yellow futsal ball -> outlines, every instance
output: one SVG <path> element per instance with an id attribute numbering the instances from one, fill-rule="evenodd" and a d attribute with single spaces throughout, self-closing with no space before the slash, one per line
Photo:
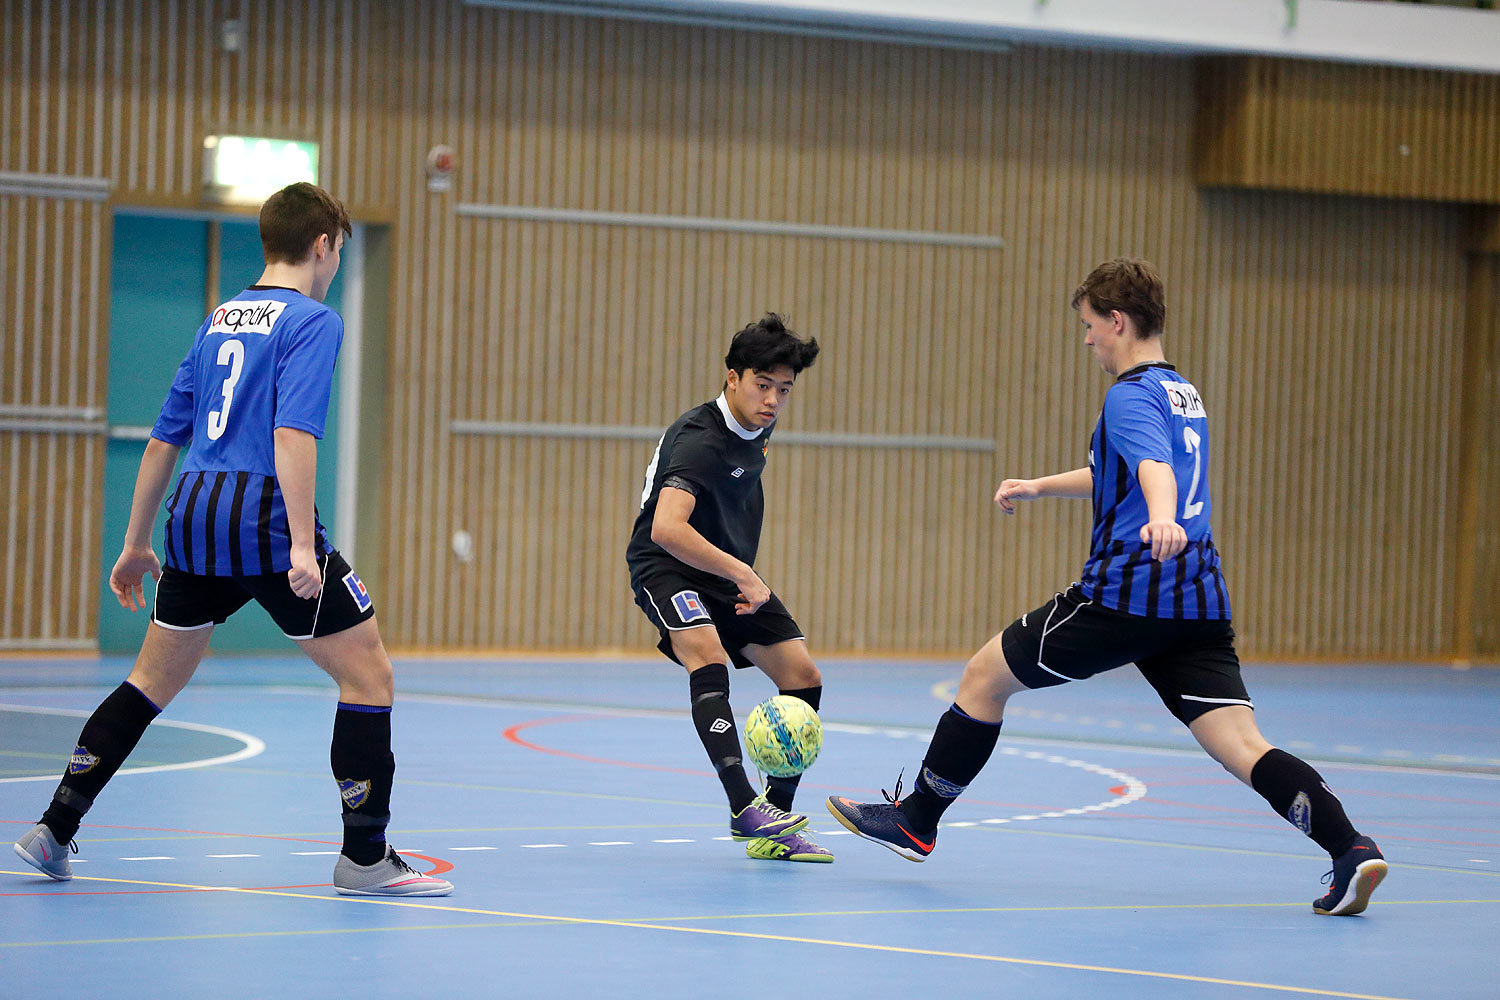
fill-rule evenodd
<path id="1" fill-rule="evenodd" d="M 763 773 L 776 777 L 791 777 L 801 774 L 816 760 L 822 745 L 822 726 L 818 715 L 808 703 L 799 698 L 783 695 L 777 695 L 757 705 L 750 714 L 744 730 L 746 750 L 750 758 Z"/>

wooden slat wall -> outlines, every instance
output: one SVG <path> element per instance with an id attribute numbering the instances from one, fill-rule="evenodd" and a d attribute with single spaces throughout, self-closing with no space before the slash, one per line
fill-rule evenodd
<path id="1" fill-rule="evenodd" d="M 99 202 L 0 196 L 0 407 L 45 407 L 73 411 L 104 407 L 108 212 Z M 89 643 L 96 633 L 99 550 L 99 510 L 103 473 L 103 437 L 97 434 L 0 431 L 0 481 L 5 499 L 0 514 L 0 645 L 63 648 Z"/>
<path id="2" fill-rule="evenodd" d="M 1500 618 L 1494 611 L 1500 607 L 1500 526 L 1493 514 L 1496 496 L 1500 496 L 1500 449 L 1494 448 L 1494 428 L 1500 425 L 1500 246 L 1491 252 L 1471 255 L 1469 265 L 1467 345 L 1462 380 L 1466 405 L 1457 431 L 1464 448 L 1456 458 L 1453 478 L 1460 492 L 1460 530 L 1455 542 L 1457 612 L 1456 652 L 1463 657 L 1492 656 L 1500 649 Z"/>
<path id="3" fill-rule="evenodd" d="M 450 435 L 452 419 L 665 425 L 680 411 L 715 394 L 729 333 L 773 307 L 826 346 L 795 392 L 785 429 L 993 437 L 994 454 L 772 445 L 762 567 L 821 649 L 963 652 L 1073 579 L 1087 551 L 1088 504 L 1040 504 L 1003 520 L 988 501 L 999 478 L 1079 467 L 1107 380 L 1092 364 L 1066 300 L 1096 261 L 1121 252 L 1152 257 L 1168 279 L 1168 351 L 1204 392 L 1214 429 L 1216 521 L 1247 654 L 1265 656 L 1426 656 L 1453 650 L 1452 565 L 1399 545 L 1401 518 L 1421 509 L 1434 538 L 1454 538 L 1456 402 L 1429 394 L 1457 365 L 1465 275 L 1454 210 L 1443 205 L 1321 200 L 1306 196 L 1200 191 L 1192 148 L 1196 66 L 1182 58 L 1026 48 L 1001 56 L 507 12 L 448 3 L 98 2 L 32 4 L 3 0 L 0 170 L 110 175 L 119 202 L 194 207 L 197 145 L 208 130 L 307 136 L 323 142 L 326 183 L 364 218 L 393 226 L 389 375 L 388 427 L 387 576 L 377 595 L 388 639 L 400 647 L 648 648 L 652 635 L 629 600 L 622 554 L 650 444 Z M 482 219 L 455 214 L 461 202 L 995 234 L 1003 250 Z M 36 280 L 87 274 L 78 248 L 105 237 L 104 219 L 82 220 L 71 246 L 53 242 L 33 272 L 0 268 L 12 296 L 37 298 Z M 455 145 L 461 161 L 453 193 L 428 192 L 421 159 L 439 141 Z M 246 51 L 219 52 L 216 23 L 231 12 L 247 24 Z M 32 399 L 42 376 L 29 366 L 2 379 Z M 462 563 L 449 547 L 455 529 L 474 535 L 475 559 Z M 36 332 L 24 325 L 3 356 L 30 357 Z M 31 549 L 14 549 L 18 574 L 41 568 Z M 6 213 L 37 210 L 0 195 Z"/>
<path id="4" fill-rule="evenodd" d="M 1500 76 L 1284 59 L 1217 57 L 1201 59 L 1198 85 L 1204 96 L 1199 111 L 1198 179 L 1204 184 L 1371 196 L 1496 203 L 1500 197 Z"/>

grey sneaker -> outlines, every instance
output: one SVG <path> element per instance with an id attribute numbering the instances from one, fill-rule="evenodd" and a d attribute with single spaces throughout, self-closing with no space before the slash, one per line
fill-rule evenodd
<path id="1" fill-rule="evenodd" d="M 57 881 L 69 881 L 73 876 L 68 855 L 70 848 L 73 854 L 78 852 L 76 842 L 70 841 L 66 847 L 58 843 L 47 826 L 38 823 L 15 843 L 13 848 L 16 855 L 36 869 Z"/>
<path id="2" fill-rule="evenodd" d="M 808 824 L 808 819 L 805 815 L 790 814 L 774 806 L 762 795 L 731 818 L 730 829 L 734 840 L 743 841 L 764 838 L 777 838 L 796 833 Z"/>
<path id="3" fill-rule="evenodd" d="M 417 872 L 388 845 L 385 858 L 369 866 L 358 865 L 346 856 L 340 855 L 335 867 L 333 882 L 338 894 L 348 895 L 413 896 L 444 896 L 452 893 L 453 887 L 448 881 Z"/>

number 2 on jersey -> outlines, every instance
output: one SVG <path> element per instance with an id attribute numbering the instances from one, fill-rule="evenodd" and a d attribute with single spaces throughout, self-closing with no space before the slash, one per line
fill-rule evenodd
<path id="1" fill-rule="evenodd" d="M 1193 476 L 1183 510 L 1182 520 L 1186 521 L 1200 515 L 1205 504 L 1201 501 L 1193 502 L 1199 485 L 1201 473 L 1201 436 L 1189 426 L 1184 428 L 1184 438 L 1187 451 L 1194 457 Z"/>
<path id="2" fill-rule="evenodd" d="M 232 404 L 235 387 L 241 375 L 244 359 L 245 348 L 240 340 L 228 339 L 222 343 L 217 356 L 217 365 L 228 366 L 230 370 L 222 385 L 223 402 L 219 410 L 209 412 L 207 431 L 210 440 L 218 440 L 226 430 L 229 411 Z"/>

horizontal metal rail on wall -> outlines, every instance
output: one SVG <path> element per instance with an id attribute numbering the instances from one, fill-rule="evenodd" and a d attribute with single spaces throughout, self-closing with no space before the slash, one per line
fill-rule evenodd
<path id="1" fill-rule="evenodd" d="M 152 426 L 114 425 L 107 424 L 100 409 L 36 406 L 0 406 L 0 432 L 71 434 L 105 436 L 113 440 L 149 440 L 151 435 Z"/>
<path id="2" fill-rule="evenodd" d="M 0 171 L 0 195 L 13 195 L 27 197 L 107 201 L 110 197 L 112 182 L 106 177 L 80 176 Z"/>
<path id="3" fill-rule="evenodd" d="M 460 203 L 454 209 L 459 216 L 513 220 L 660 228 L 760 235 L 767 235 L 996 249 L 1004 248 L 1003 238 L 983 234 L 914 230 L 886 229 L 758 220 L 581 210 L 530 206 Z"/>
<path id="4" fill-rule="evenodd" d="M 503 437 L 540 437 L 582 440 L 622 440 L 659 441 L 664 431 L 662 427 L 531 422 L 500 422 L 457 420 L 450 422 L 450 431 L 455 434 Z M 932 435 L 900 435 L 788 431 L 776 434 L 776 443 L 806 446 L 818 446 L 961 451 L 991 453 L 997 444 L 990 439 Z"/>

